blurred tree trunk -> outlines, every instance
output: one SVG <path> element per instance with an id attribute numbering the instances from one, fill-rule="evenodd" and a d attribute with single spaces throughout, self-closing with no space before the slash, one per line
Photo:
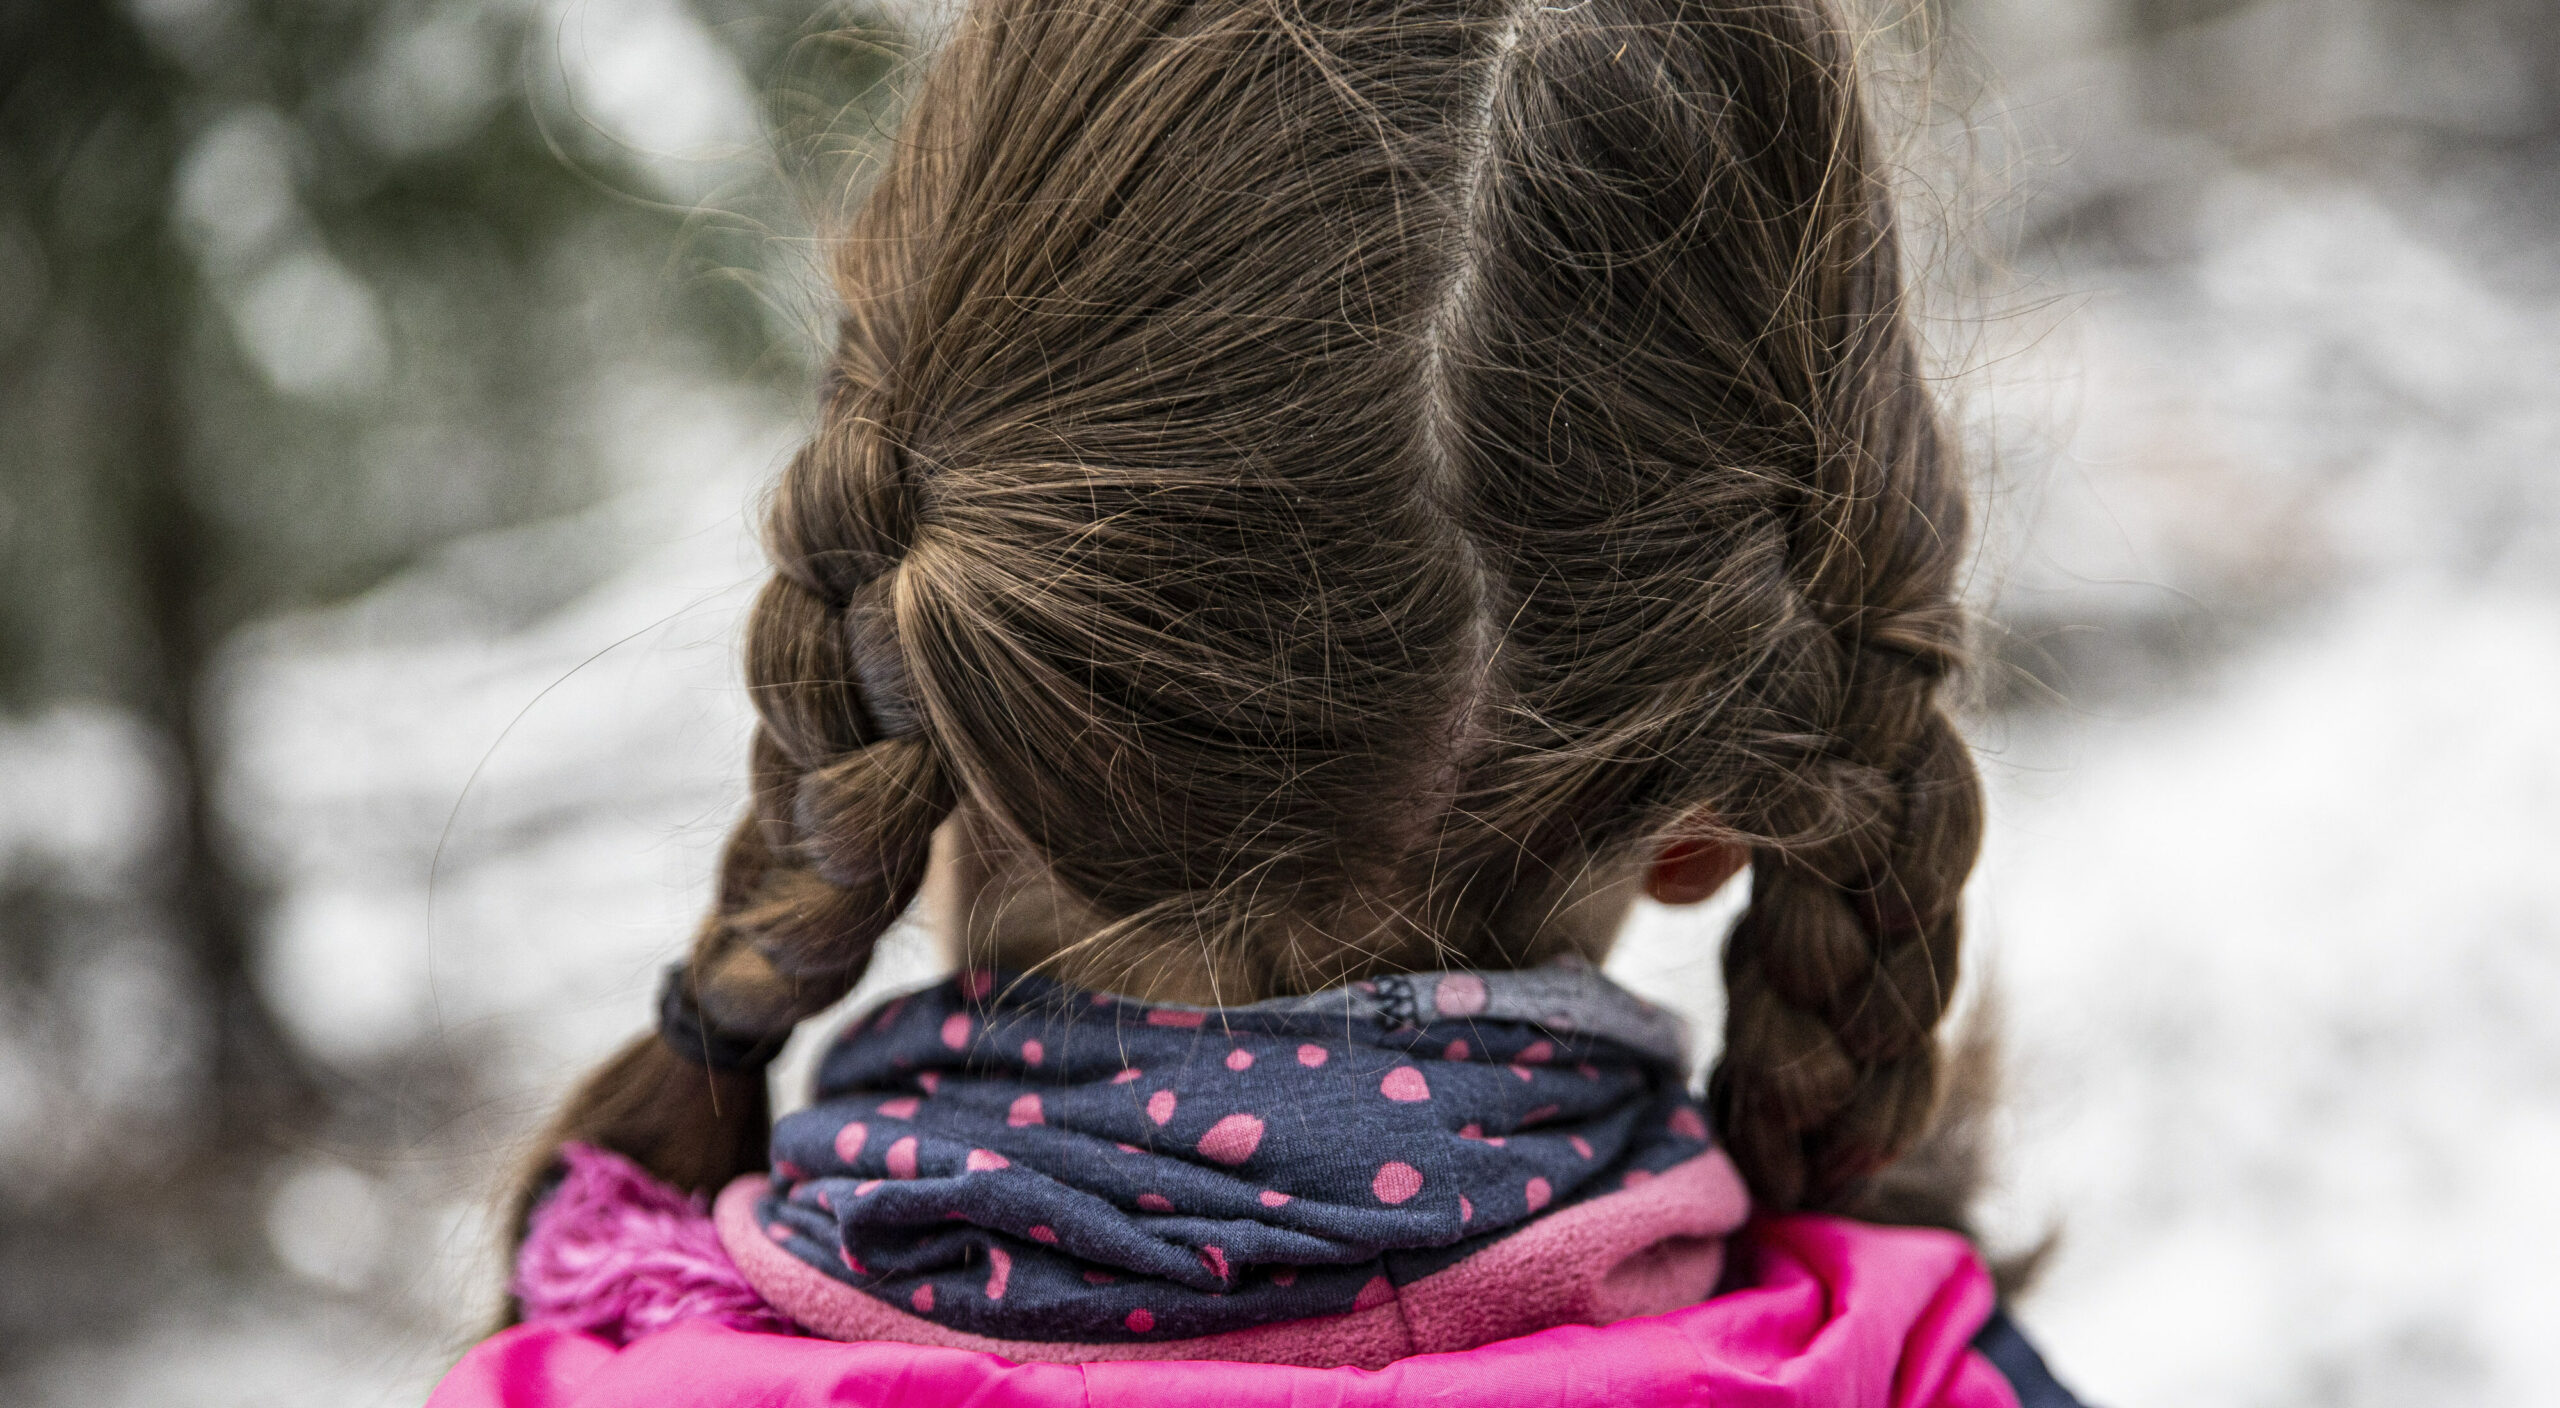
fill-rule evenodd
<path id="1" fill-rule="evenodd" d="M 120 395 L 133 420 L 114 475 L 123 491 L 123 542 L 151 650 L 143 678 L 134 681 L 136 702 L 168 740 L 175 825 L 165 901 L 186 974 L 201 988 L 200 1009 L 208 1019 L 211 1114 L 205 1149 L 224 1161 L 255 1160 L 268 1144 L 326 1118 L 330 1107 L 310 1065 L 280 1024 L 252 977 L 252 942 L 259 895 L 227 848 L 215 793 L 223 749 L 209 685 L 213 653 L 226 630 L 219 530 L 193 501 L 180 349 L 186 344 L 181 312 L 194 302 L 185 266 L 174 257 L 164 224 L 152 248 L 155 277 L 136 282 L 161 296 L 123 300 L 112 327 Z"/>
<path id="2" fill-rule="evenodd" d="M 131 641 L 95 650 L 98 683 L 157 727 L 166 740 L 173 832 L 156 897 L 206 1034 L 206 1119 L 195 1127 L 197 1172 L 215 1175 L 256 1161 L 275 1140 L 328 1118 L 326 1091 L 257 988 L 251 970 L 256 895 L 225 845 L 213 790 L 222 760 L 208 683 L 215 647 L 236 616 L 238 593 L 225 589 L 222 532 L 197 501 L 205 482 L 192 468 L 186 361 L 199 288 L 174 226 L 172 187 L 181 137 L 176 74 L 152 53 L 121 6 L 78 0 L 12 7 L 0 91 L 7 138 L 49 268 L 53 326 L 91 349 L 95 376 L 79 387 L 87 444 L 46 448 L 89 476 L 92 513 L 78 550 L 93 556 L 92 578 L 121 585 Z"/>
<path id="3" fill-rule="evenodd" d="M 261 618 L 347 601 L 460 540 L 585 509 L 613 485 L 599 393 L 656 374 L 800 393 L 807 367 L 775 354 L 777 323 L 748 280 L 792 194 L 724 162 L 749 213 L 722 222 L 664 197 L 668 163 L 581 116 L 551 20 L 517 0 L 225 1 L 0 0 L 0 698 L 0 727 L 27 716 L 114 714 L 147 725 L 164 811 L 146 833 L 0 853 L 0 1013 L 22 1012 L 40 1097 L 0 1110 L 11 1149 L 45 1138 L 32 1197 L 0 1207 L 0 1282 L 41 1291 L 0 1301 L 0 1351 L 31 1300 L 49 1328 L 96 1320 L 69 1280 L 107 1297 L 135 1287 L 104 1249 L 147 1261 L 180 1246 L 253 1262 L 274 1154 L 360 1157 L 476 1101 L 481 1068 L 436 1037 L 335 1062 L 303 1047 L 263 972 L 270 901 L 300 877 L 269 870 L 238 781 L 228 642 Z M 669 69 L 789 84 L 798 140 L 811 152 L 864 142 L 895 58 L 878 33 L 806 0 L 678 0 L 704 51 Z M 30 831 L 127 806 L 132 743 L 116 738 L 52 775 L 104 798 L 2 798 Z M 455 610 L 487 613 L 490 631 L 557 609 L 606 566 L 602 556 L 483 583 Z M 669 256 L 715 277 L 670 277 Z M 280 770 L 331 766 L 317 750 Z"/>

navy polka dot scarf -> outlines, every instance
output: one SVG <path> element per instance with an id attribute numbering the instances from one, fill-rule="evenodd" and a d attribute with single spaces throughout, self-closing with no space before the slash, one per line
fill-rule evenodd
<path id="1" fill-rule="evenodd" d="M 1680 1022 L 1577 962 L 1522 972 L 1404 975 L 1252 1006 L 1210 1009 L 1144 1004 L 1029 977 L 976 971 L 893 1001 L 849 1027 L 821 1062 L 815 1105 L 779 1121 L 762 1221 L 797 1258 L 880 1299 L 949 1327 L 1001 1339 L 1084 1343 L 1189 1337 L 1360 1309 L 1397 1287 L 1453 1264 L 1547 1212 L 1636 1183 L 1705 1151 L 1709 1130 L 1687 1087 Z"/>

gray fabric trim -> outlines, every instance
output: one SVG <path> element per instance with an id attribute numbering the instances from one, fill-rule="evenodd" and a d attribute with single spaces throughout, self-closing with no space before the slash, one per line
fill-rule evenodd
<path id="1" fill-rule="evenodd" d="M 1633 994 L 1581 959 L 1567 958 L 1534 969 L 1429 973 L 1384 977 L 1300 996 L 1272 999 L 1234 1009 L 1194 1008 L 1188 1010 L 1257 1012 L 1333 1016 L 1392 1025 L 1482 1017 L 1531 1023 L 1555 1031 L 1603 1036 L 1685 1071 L 1689 1066 L 1690 1035 L 1684 1019 Z M 1154 1003 L 1156 1007 L 1180 1008 L 1182 1004 Z"/>

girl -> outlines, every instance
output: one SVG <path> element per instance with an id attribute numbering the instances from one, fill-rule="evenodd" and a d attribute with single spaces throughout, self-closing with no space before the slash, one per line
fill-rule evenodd
<path id="1" fill-rule="evenodd" d="M 980 0 L 926 77 L 886 170 L 837 246 L 843 324 L 818 433 L 784 476 L 769 515 L 774 576 L 752 614 L 753 805 L 727 846 L 714 911 L 665 989 L 660 1025 L 589 1078 L 540 1148 L 514 1290 L 522 1322 L 474 1351 L 437 1393 L 438 1405 L 1333 1403 L 2006 1405 L 2043 1391 L 2022 1344 L 1995 1322 L 1976 1258 L 1959 1237 L 1832 1216 L 1888 1205 L 1883 1175 L 1929 1126 L 1981 808 L 1972 762 L 1939 697 L 1960 656 L 1964 499 L 1907 327 L 1892 215 L 1844 33 L 1818 0 Z M 1730 1019 L 1702 1104 L 1690 1094 L 1678 1025 L 1597 973 L 1633 895 L 1699 901 L 1749 863 L 1753 897 L 1724 954 Z M 962 972 L 857 1019 L 823 1058 L 815 1105 L 768 1128 L 763 1066 L 796 1025 L 841 997 L 922 890 Z"/>

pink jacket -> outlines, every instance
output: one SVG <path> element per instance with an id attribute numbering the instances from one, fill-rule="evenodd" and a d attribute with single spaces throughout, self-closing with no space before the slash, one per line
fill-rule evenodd
<path id="1" fill-rule="evenodd" d="M 622 1346 L 557 1324 L 525 1324 L 471 1350 L 431 1397 L 428 1408 L 1081 1408 L 1172 1403 L 1207 1408 L 1410 1408 L 1622 1408 L 1677 1404 L 1775 1408 L 2017 1408 L 2012 1388 L 1968 1342 L 1993 1310 L 1992 1284 L 1969 1246 L 1950 1234 L 1799 1214 L 1755 1222 L 1733 1247 L 1756 1262 L 1752 1285 L 1677 1310 L 1596 1327 L 1568 1324 L 1458 1352 L 1411 1355 L 1374 1370 L 1188 1360 L 1024 1364 L 987 1351 L 886 1342 L 844 1342 L 727 1329 L 709 1320 L 690 1320 Z"/>

